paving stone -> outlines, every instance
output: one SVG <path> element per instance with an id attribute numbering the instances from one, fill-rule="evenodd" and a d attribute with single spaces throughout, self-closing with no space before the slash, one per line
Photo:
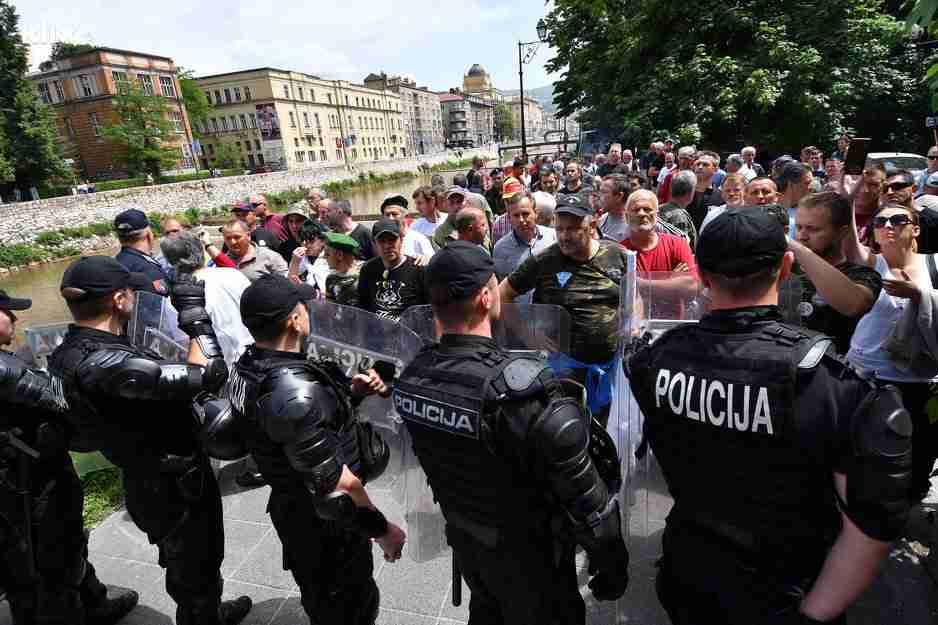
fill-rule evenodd
<path id="1" fill-rule="evenodd" d="M 253 603 L 252 609 L 240 625 L 267 625 L 273 621 L 276 615 L 280 612 L 283 605 L 290 597 L 283 590 L 253 585 L 235 581 L 225 581 L 222 600 L 234 599 L 240 596 L 245 595 L 251 598 Z"/>
<path id="2" fill-rule="evenodd" d="M 296 592 L 298 589 L 289 571 L 283 570 L 282 545 L 275 531 L 271 530 L 265 535 L 256 548 L 229 577 L 230 580 Z"/>
<path id="3" fill-rule="evenodd" d="M 229 519 L 224 521 L 225 541 L 225 558 L 222 564 L 222 577 L 227 578 L 239 568 L 258 546 L 266 534 L 272 531 L 271 526 L 262 525 Z"/>
<path id="4" fill-rule="evenodd" d="M 140 596 L 138 606 L 121 621 L 121 625 L 173 625 L 176 606 L 165 590 L 165 571 L 155 563 L 147 563 L 108 556 L 100 554 L 91 554 L 90 559 L 100 580 L 106 584 L 135 590 Z"/>
<path id="5" fill-rule="evenodd" d="M 268 526 L 272 525 L 269 514 L 265 511 L 270 494 L 270 488 L 266 487 L 244 490 L 234 487 L 238 490 L 223 495 L 223 517 L 227 520 L 229 519 L 254 523 Z"/>
<path id="6" fill-rule="evenodd" d="M 452 591 L 453 587 L 452 582 L 448 585 L 446 595 L 439 616 L 443 619 L 447 619 L 464 622 L 468 621 L 469 613 L 469 605 L 471 596 L 471 592 L 464 579 L 461 584 L 462 588 L 461 605 L 458 607 L 452 605 Z"/>
<path id="7" fill-rule="evenodd" d="M 444 598 L 449 586 L 451 573 L 451 563 L 448 555 L 428 562 L 418 563 L 405 557 L 395 563 L 384 566 L 376 579 L 381 591 L 382 605 L 390 609 L 405 610 L 432 617 L 436 619 L 439 615 Z"/>
<path id="8" fill-rule="evenodd" d="M 376 621 L 376 625 L 436 625 L 438 619 L 431 617 L 414 613 L 381 608 L 378 617 Z"/>
<path id="9" fill-rule="evenodd" d="M 156 564 L 158 559 L 158 548 L 150 543 L 145 533 L 138 529 L 131 519 L 126 510 L 119 510 L 111 515 L 106 521 L 92 531 L 89 538 L 89 552 L 132 560 Z"/>

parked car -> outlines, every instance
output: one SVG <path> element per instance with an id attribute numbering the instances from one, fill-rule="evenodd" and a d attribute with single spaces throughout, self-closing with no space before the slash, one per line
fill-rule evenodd
<path id="1" fill-rule="evenodd" d="M 927 160 L 925 156 L 911 153 L 891 152 L 871 152 L 868 156 L 868 161 L 872 163 L 882 163 L 887 171 L 891 169 L 905 169 L 910 171 L 916 176 L 927 168 Z"/>

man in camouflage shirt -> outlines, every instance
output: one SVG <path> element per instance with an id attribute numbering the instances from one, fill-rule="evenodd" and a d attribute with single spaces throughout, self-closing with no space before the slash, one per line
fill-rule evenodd
<path id="1" fill-rule="evenodd" d="M 532 304 L 557 304 L 569 312 L 571 319 L 571 357 L 585 364 L 607 364 L 614 358 L 617 340 L 620 282 L 626 268 L 626 251 L 614 241 L 592 239 L 590 233 L 595 224 L 595 212 L 586 199 L 576 194 L 557 197 L 556 218 L 556 243 L 526 260 L 500 284 L 500 296 L 503 303 L 511 303 L 518 295 L 534 290 Z M 578 377 L 585 377 L 585 369 L 579 369 L 573 373 Z"/>
<path id="2" fill-rule="evenodd" d="M 357 241 L 348 235 L 331 232 L 326 234 L 325 255 L 331 271 L 326 280 L 326 299 L 331 302 L 343 305 L 358 306 L 358 285 L 359 271 L 361 264 L 357 259 L 360 247 Z"/>

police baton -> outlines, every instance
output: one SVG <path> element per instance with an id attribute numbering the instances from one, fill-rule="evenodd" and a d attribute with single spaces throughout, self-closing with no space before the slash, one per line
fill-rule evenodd
<path id="1" fill-rule="evenodd" d="M 462 588 L 462 578 L 455 551 L 455 549 L 452 554 L 452 582 L 453 586 L 452 595 L 452 605 L 455 607 L 459 607 L 462 602 L 461 590 Z"/>

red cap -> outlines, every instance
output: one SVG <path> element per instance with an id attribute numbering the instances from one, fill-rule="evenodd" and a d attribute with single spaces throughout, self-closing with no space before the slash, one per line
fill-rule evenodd
<path id="1" fill-rule="evenodd" d="M 502 198 L 507 199 L 516 194 L 524 191 L 524 186 L 517 178 L 509 177 L 502 182 Z"/>

